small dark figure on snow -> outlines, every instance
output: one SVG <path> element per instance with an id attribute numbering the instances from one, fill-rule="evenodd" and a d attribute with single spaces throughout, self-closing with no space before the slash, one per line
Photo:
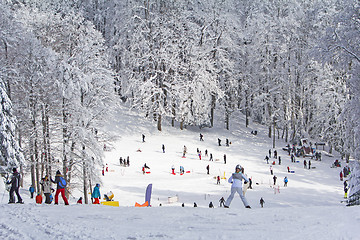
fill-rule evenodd
<path id="1" fill-rule="evenodd" d="M 23 203 L 22 199 L 19 193 L 20 181 L 20 174 L 18 173 L 16 168 L 13 168 L 13 174 L 10 181 L 7 182 L 7 184 L 11 184 L 11 187 L 9 193 L 9 203 L 15 203 L 15 202 L 14 191 L 16 195 L 18 200 L 17 203 Z"/>
<path id="2" fill-rule="evenodd" d="M 220 184 L 220 176 L 217 176 L 217 184 Z"/>
<path id="3" fill-rule="evenodd" d="M 203 134 L 200 133 L 200 141 L 204 141 L 203 138 Z"/>
<path id="4" fill-rule="evenodd" d="M 224 207 L 225 200 L 223 196 L 219 201 L 220 203 L 220 207 L 223 206 Z"/>
<path id="5" fill-rule="evenodd" d="M 308 161 L 304 160 L 304 167 L 306 170 L 307 166 L 307 162 Z"/>
<path id="6" fill-rule="evenodd" d="M 265 202 L 261 196 L 260 203 L 262 209 Z"/>
<path id="7" fill-rule="evenodd" d="M 185 207 L 184 203 L 182 203 L 182 207 Z"/>
<path id="8" fill-rule="evenodd" d="M 291 154 L 291 162 L 295 162 L 295 158 L 294 154 Z"/>
<path id="9" fill-rule="evenodd" d="M 207 165 L 206 170 L 207 170 L 207 174 L 209 174 L 209 167 L 210 169 L 209 165 Z"/>
<path id="10" fill-rule="evenodd" d="M 214 208 L 214 206 L 212 202 L 209 203 L 209 208 Z"/>
<path id="11" fill-rule="evenodd" d="M 129 158 L 128 156 L 126 165 L 129 166 L 130 166 L 130 163 Z"/>
<path id="12" fill-rule="evenodd" d="M 209 161 L 213 161 L 213 157 L 212 153 L 210 153 L 210 157 Z"/>
<path id="13" fill-rule="evenodd" d="M 274 158 L 277 158 L 277 150 L 274 150 Z"/>
<path id="14" fill-rule="evenodd" d="M 82 204 L 82 197 L 80 197 L 77 202 L 77 204 Z"/>
<path id="15" fill-rule="evenodd" d="M 197 205 L 195 201 L 194 203 L 194 207 L 197 207 Z"/>
<path id="16" fill-rule="evenodd" d="M 205 153 L 205 157 L 209 156 L 208 155 L 208 150 L 206 148 Z"/>
<path id="17" fill-rule="evenodd" d="M 224 164 L 226 164 L 226 154 L 224 154 Z"/>
<path id="18" fill-rule="evenodd" d="M 122 157 L 120 157 L 119 162 L 120 162 L 120 166 L 124 165 L 123 164 L 123 160 Z"/>
<path id="19" fill-rule="evenodd" d="M 308 169 L 311 169 L 311 161 L 309 159 L 308 165 Z"/>
<path id="20" fill-rule="evenodd" d="M 268 165 L 269 163 L 269 157 L 267 155 L 264 160 L 268 161 L 267 162 Z"/>
<path id="21" fill-rule="evenodd" d="M 271 149 L 269 149 L 269 158 L 271 158 Z"/>
<path id="22" fill-rule="evenodd" d="M 229 147 L 229 139 L 226 138 L 226 146 Z"/>
<path id="23" fill-rule="evenodd" d="M 348 183 L 347 179 L 345 182 L 344 180 L 344 197 L 346 200 L 347 196 L 348 189 L 348 185 L 347 181 Z"/>
<path id="24" fill-rule="evenodd" d="M 253 179 L 249 178 L 249 187 L 247 188 L 252 189 L 252 180 Z"/>
<path id="25" fill-rule="evenodd" d="M 218 146 L 221 146 L 221 140 L 222 139 L 218 138 Z"/>
<path id="26" fill-rule="evenodd" d="M 281 165 L 281 157 L 279 155 L 278 160 L 279 165 Z"/>
<path id="27" fill-rule="evenodd" d="M 163 143 L 162 146 L 163 153 L 165 153 L 165 145 Z"/>
<path id="28" fill-rule="evenodd" d="M 145 142 L 145 136 L 146 135 L 142 134 L 142 142 Z"/>
<path id="29" fill-rule="evenodd" d="M 273 174 L 273 168 L 270 164 L 270 172 L 272 176 Z"/>
<path id="30" fill-rule="evenodd" d="M 287 167 L 288 173 L 290 173 L 290 169 L 288 165 Z"/>
<path id="31" fill-rule="evenodd" d="M 277 179 L 276 175 L 273 176 L 274 184 L 275 185 L 276 185 L 276 181 Z"/>

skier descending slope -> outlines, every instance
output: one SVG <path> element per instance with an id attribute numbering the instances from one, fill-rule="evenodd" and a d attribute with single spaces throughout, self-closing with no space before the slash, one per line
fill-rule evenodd
<path id="1" fill-rule="evenodd" d="M 237 165 L 235 169 L 235 174 L 234 172 L 227 182 L 232 183 L 231 192 L 230 196 L 228 198 L 225 203 L 224 207 L 228 209 L 233 199 L 236 192 L 238 193 L 243 203 L 246 208 L 251 208 L 242 192 L 242 179 L 244 179 L 246 184 L 249 180 L 249 179 L 242 174 L 241 171 L 241 166 L 239 165 Z"/>

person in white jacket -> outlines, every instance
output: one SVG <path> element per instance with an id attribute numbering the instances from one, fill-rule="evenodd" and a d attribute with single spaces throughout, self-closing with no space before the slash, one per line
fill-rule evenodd
<path id="1" fill-rule="evenodd" d="M 229 208 L 230 205 L 233 199 L 236 192 L 238 193 L 243 203 L 246 208 L 251 208 L 243 194 L 242 187 L 242 179 L 246 180 L 245 181 L 246 184 L 249 180 L 242 172 L 241 174 L 241 166 L 239 165 L 237 165 L 235 169 L 235 174 L 234 172 L 227 182 L 232 183 L 231 192 L 230 196 L 228 198 L 225 203 L 225 208 Z"/>

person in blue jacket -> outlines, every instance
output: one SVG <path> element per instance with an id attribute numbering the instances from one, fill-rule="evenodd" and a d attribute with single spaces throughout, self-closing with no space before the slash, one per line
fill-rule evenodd
<path id="1" fill-rule="evenodd" d="M 230 178 L 229 178 L 228 182 L 233 184 L 232 185 L 231 189 L 231 193 L 230 195 L 226 201 L 224 207 L 228 209 L 233 199 L 236 192 L 238 193 L 243 203 L 246 208 L 251 208 L 247 201 L 247 200 L 243 194 L 242 187 L 242 180 L 244 179 L 246 184 L 249 180 L 242 172 L 241 173 L 242 167 L 239 165 L 237 165 L 235 169 L 235 174 L 234 172 Z"/>
<path id="2" fill-rule="evenodd" d="M 97 183 L 95 187 L 94 188 L 92 195 L 93 200 L 94 198 L 93 204 L 100 204 L 100 201 L 99 201 L 101 197 L 100 190 L 99 191 L 100 186 L 101 185 Z"/>
<path id="3" fill-rule="evenodd" d="M 29 191 L 31 195 L 31 199 L 32 199 L 34 195 L 35 189 L 33 186 L 30 186 Z"/>

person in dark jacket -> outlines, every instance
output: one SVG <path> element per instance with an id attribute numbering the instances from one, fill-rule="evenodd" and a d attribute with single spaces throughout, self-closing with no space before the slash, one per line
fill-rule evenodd
<path id="1" fill-rule="evenodd" d="M 18 201 L 16 202 L 19 203 L 23 203 L 22 199 L 19 193 L 20 181 L 20 174 L 18 173 L 16 168 L 13 168 L 13 174 L 11 180 L 6 183 L 11 184 L 11 187 L 9 193 L 9 203 L 15 203 L 14 191 L 17 196 Z"/>
<path id="2" fill-rule="evenodd" d="M 54 180 L 51 178 L 50 178 L 53 183 L 57 184 L 57 189 L 55 195 L 55 203 L 57 206 L 58 202 L 58 196 L 61 192 L 61 195 L 65 204 L 65 205 L 69 205 L 68 201 L 65 195 L 65 187 L 61 185 L 61 178 L 63 178 L 60 171 L 58 170 L 56 173 L 55 180 Z"/>

